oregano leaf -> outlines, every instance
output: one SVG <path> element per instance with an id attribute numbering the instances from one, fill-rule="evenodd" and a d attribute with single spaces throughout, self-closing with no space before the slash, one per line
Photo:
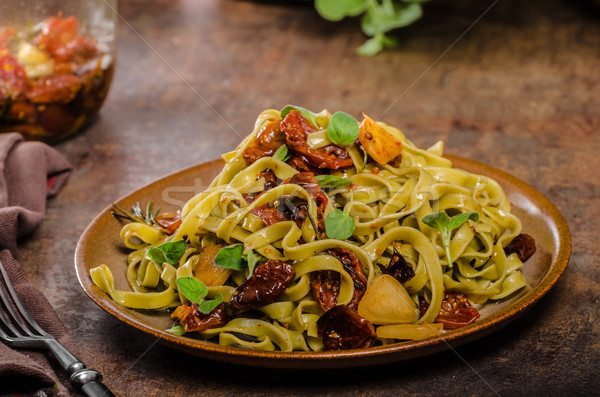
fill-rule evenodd
<path id="1" fill-rule="evenodd" d="M 193 277 L 181 277 L 177 278 L 176 282 L 178 289 L 189 301 L 200 304 L 202 303 L 204 298 L 208 292 L 208 288 L 199 280 Z"/>
<path id="2" fill-rule="evenodd" d="M 333 239 L 344 240 L 348 238 L 353 234 L 355 227 L 355 221 L 350 216 L 339 209 L 329 212 L 325 220 L 325 225 L 326 233 L 328 237 Z"/>

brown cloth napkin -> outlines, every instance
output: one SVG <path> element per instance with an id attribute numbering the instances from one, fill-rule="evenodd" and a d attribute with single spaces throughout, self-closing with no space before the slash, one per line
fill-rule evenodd
<path id="1" fill-rule="evenodd" d="M 71 167 L 65 158 L 51 147 L 39 142 L 24 142 L 22 136 L 16 133 L 0 134 L 0 259 L 21 299 L 31 314 L 43 329 L 54 336 L 66 347 L 75 353 L 74 344 L 60 320 L 48 301 L 22 274 L 18 263 L 17 246 L 18 239 L 32 232 L 42 221 L 45 215 L 46 198 L 56 194 L 67 180 Z M 50 354 L 41 351 L 29 350 L 14 350 L 0 342 L 0 395 L 5 396 L 45 395 L 52 396 L 67 396 L 73 393 L 66 374 Z"/>

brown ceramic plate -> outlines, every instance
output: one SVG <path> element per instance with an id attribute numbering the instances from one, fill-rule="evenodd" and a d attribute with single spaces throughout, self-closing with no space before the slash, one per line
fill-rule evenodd
<path id="1" fill-rule="evenodd" d="M 409 359 L 429 354 L 479 338 L 503 326 L 524 312 L 543 297 L 556 282 L 568 263 L 570 252 L 570 235 L 566 222 L 555 206 L 539 192 L 525 183 L 501 171 L 479 163 L 454 156 L 447 156 L 455 167 L 492 177 L 501 184 L 513 206 L 513 212 L 523 221 L 523 230 L 535 238 L 538 247 L 535 255 L 526 262 L 522 270 L 529 287 L 506 300 L 484 306 L 481 311 L 481 318 L 474 324 L 446 333 L 440 337 L 356 350 L 317 352 L 266 352 L 234 347 L 225 347 L 210 342 L 174 335 L 164 330 L 172 325 L 167 312 L 156 313 L 127 309 L 114 302 L 92 283 L 89 274 L 91 268 L 105 264 L 113 271 L 116 289 L 128 289 L 125 277 L 127 251 L 119 238 L 120 223 L 112 217 L 110 206 L 101 212 L 85 230 L 78 243 L 75 255 L 75 264 L 79 282 L 90 298 L 111 315 L 143 332 L 159 338 L 161 342 L 176 349 L 206 358 L 232 363 L 275 368 L 336 368 L 365 366 Z M 117 204 L 127 209 L 138 202 L 144 204 L 153 202 L 165 211 L 177 209 L 195 193 L 205 189 L 224 164 L 220 159 L 195 166 L 160 179 L 118 200 Z"/>

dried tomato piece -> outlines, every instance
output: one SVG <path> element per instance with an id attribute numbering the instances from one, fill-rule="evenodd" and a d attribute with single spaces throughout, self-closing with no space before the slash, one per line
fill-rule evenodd
<path id="1" fill-rule="evenodd" d="M 334 307 L 321 316 L 317 322 L 318 332 L 322 339 L 326 350 L 340 350 L 371 347 L 376 339 L 376 335 L 373 325 L 368 321 L 344 305 L 340 305 Z"/>
<path id="2" fill-rule="evenodd" d="M 322 190 L 313 173 L 311 172 L 299 172 L 283 183 L 288 183 L 297 184 L 306 190 L 317 205 L 317 227 L 320 234 L 325 234 L 324 219 L 324 212 L 329 199 L 326 193 Z"/>
<path id="3" fill-rule="evenodd" d="M 329 310 L 336 306 L 339 293 L 341 278 L 339 273 L 334 271 L 324 270 L 311 273 L 310 281 L 312 294 L 314 298 L 325 311 Z"/>
<path id="4" fill-rule="evenodd" d="M 480 317 L 480 315 L 476 308 L 472 306 L 467 297 L 463 294 L 450 292 L 446 292 L 441 305 L 440 311 L 434 322 L 444 324 L 444 329 L 454 329 L 462 327 L 472 323 Z M 430 305 L 420 296 L 419 301 L 420 316 L 423 316 Z"/>
<path id="5" fill-rule="evenodd" d="M 202 313 L 198 308 L 198 304 L 187 302 L 187 303 L 176 308 L 170 317 L 174 320 L 178 320 L 186 332 L 199 331 L 204 331 L 208 329 L 223 327 L 228 321 L 228 317 L 225 303 L 220 304 L 208 314 Z"/>
<path id="6" fill-rule="evenodd" d="M 156 223 L 163 229 L 167 230 L 168 234 L 172 234 L 178 229 L 182 222 L 181 215 L 181 211 L 180 210 L 170 213 L 165 213 L 159 214 L 156 218 Z"/>
<path id="7" fill-rule="evenodd" d="M 304 160 L 301 156 L 295 155 L 289 159 L 287 163 L 292 167 L 301 172 L 311 172 L 316 175 L 322 174 L 321 169 L 312 166 L 305 161 Z"/>
<path id="8" fill-rule="evenodd" d="M 350 250 L 342 248 L 334 248 L 324 252 L 337 258 L 342 264 L 344 268 L 350 275 L 354 283 L 354 293 L 352 298 L 347 307 L 352 310 L 356 311 L 359 303 L 366 290 L 367 279 L 363 271 L 360 262 L 354 253 Z M 329 310 L 337 304 L 337 298 L 339 294 L 340 277 L 338 272 L 330 271 L 320 271 L 311 273 L 311 290 L 314 298 L 324 310 Z"/>
<path id="9" fill-rule="evenodd" d="M 32 83 L 32 88 L 27 93 L 27 98 L 34 103 L 67 103 L 74 99 L 82 85 L 78 77 L 72 74 L 66 73 L 61 74 L 56 74 L 41 78 Z"/>
<path id="10" fill-rule="evenodd" d="M 259 173 L 257 179 L 264 178 L 265 182 L 264 188 L 262 192 L 244 194 L 245 199 L 248 204 L 252 203 L 260 194 L 273 188 L 279 185 L 281 181 L 275 174 L 272 170 L 267 168 Z"/>
<path id="11" fill-rule="evenodd" d="M 251 164 L 262 157 L 271 156 L 275 153 L 278 148 L 282 146 L 286 142 L 285 135 L 280 128 L 279 122 L 272 122 L 264 126 L 256 135 L 243 152 L 243 156 L 247 163 Z"/>
<path id="12" fill-rule="evenodd" d="M 276 207 L 272 207 L 268 204 L 255 208 L 250 212 L 256 215 L 264 222 L 266 226 L 270 226 L 276 223 L 289 220 L 285 215 L 285 214 L 280 211 Z"/>
<path id="13" fill-rule="evenodd" d="M 339 169 L 351 167 L 353 163 L 346 150 L 336 145 L 331 144 L 321 148 L 314 149 L 309 147 L 307 140 L 308 134 L 317 130 L 298 112 L 293 109 L 281 122 L 281 129 L 285 134 L 285 140 L 288 147 L 290 149 L 298 155 L 308 164 L 314 167 L 318 168 Z"/>
<path id="14" fill-rule="evenodd" d="M 536 250 L 536 246 L 535 241 L 533 237 L 527 234 L 522 233 L 516 236 L 504 249 L 504 251 L 507 256 L 513 253 L 517 253 L 518 256 L 521 261 L 524 262 L 530 258 L 534 254 Z"/>
<path id="15" fill-rule="evenodd" d="M 415 273 L 412 267 L 406 261 L 394 246 L 393 254 L 387 267 L 380 266 L 382 273 L 391 275 L 395 278 L 400 282 L 403 283 L 409 280 L 415 276 Z"/>
<path id="16" fill-rule="evenodd" d="M 79 36 L 79 24 L 76 17 L 71 16 L 66 18 L 51 17 L 47 20 L 45 25 L 36 39 L 38 44 L 39 48 L 50 53 L 55 60 L 59 62 L 75 62 L 79 63 L 96 56 L 98 52 L 95 44 L 89 39 Z"/>
<path id="17" fill-rule="evenodd" d="M 277 200 L 277 211 L 284 217 L 291 220 L 295 221 L 298 226 L 300 227 L 308 215 L 308 204 L 306 200 L 302 198 L 293 196 L 283 196 Z"/>
<path id="18" fill-rule="evenodd" d="M 25 91 L 28 85 L 28 80 L 24 69 L 12 55 L 0 56 L 0 99 L 14 98 L 18 96 L 21 92 Z"/>
<path id="19" fill-rule="evenodd" d="M 270 260 L 265 263 L 257 266 L 252 275 L 239 286 L 234 293 L 228 305 L 235 314 L 240 313 L 252 309 L 258 308 L 274 302 L 287 288 L 291 283 L 295 275 L 295 269 L 290 265 L 285 262 L 277 260 Z"/>

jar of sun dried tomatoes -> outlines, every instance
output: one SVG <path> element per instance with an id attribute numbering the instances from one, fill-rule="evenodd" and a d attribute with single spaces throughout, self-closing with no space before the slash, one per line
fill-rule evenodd
<path id="1" fill-rule="evenodd" d="M 116 0 L 2 0 L 0 7 L 0 132 L 21 132 L 28 140 L 39 140 L 51 143 L 68 136 L 90 124 L 96 116 L 107 95 L 114 70 L 115 60 Z"/>

